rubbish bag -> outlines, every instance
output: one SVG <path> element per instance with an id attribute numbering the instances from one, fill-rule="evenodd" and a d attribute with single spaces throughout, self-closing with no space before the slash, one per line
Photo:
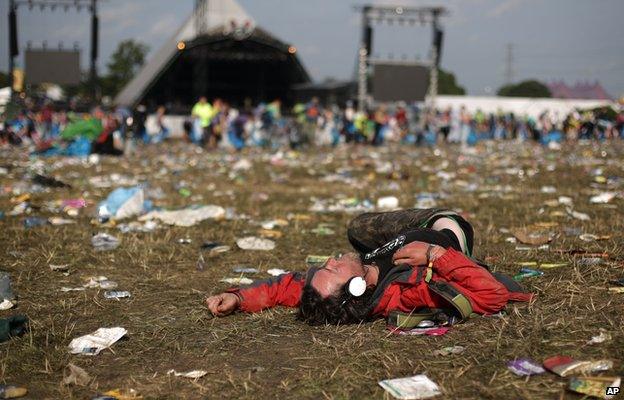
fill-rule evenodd
<path id="1" fill-rule="evenodd" d="M 117 219 L 122 219 L 132 217 L 143 213 L 147 211 L 151 208 L 151 202 L 145 200 L 144 191 L 140 186 L 126 188 L 118 188 L 111 192 L 107 198 L 102 202 L 98 204 L 98 217 L 102 219 L 112 218 Z"/>
<path id="2" fill-rule="evenodd" d="M 27 331 L 28 318 L 25 315 L 20 314 L 5 318 L 0 318 L 0 342 L 3 342 L 7 340 L 12 337 L 19 336 Z"/>

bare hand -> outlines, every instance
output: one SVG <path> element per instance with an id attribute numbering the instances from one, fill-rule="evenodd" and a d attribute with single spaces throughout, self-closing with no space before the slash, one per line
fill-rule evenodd
<path id="1" fill-rule="evenodd" d="M 393 262 L 395 265 L 406 264 L 413 266 L 427 265 L 429 261 L 433 261 L 443 254 L 447 250 L 442 247 L 435 245 L 431 248 L 429 255 L 429 260 L 427 254 L 430 244 L 425 242 L 417 241 L 408 244 L 397 251 L 393 256 Z"/>
<path id="2" fill-rule="evenodd" d="M 230 293 L 221 293 L 221 294 L 213 296 L 206 298 L 206 304 L 208 308 L 212 314 L 219 317 L 228 315 L 235 311 L 238 307 L 240 302 L 240 298 L 236 294 Z"/>

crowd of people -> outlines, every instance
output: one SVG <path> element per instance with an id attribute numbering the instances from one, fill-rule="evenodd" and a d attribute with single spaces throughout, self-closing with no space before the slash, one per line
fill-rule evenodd
<path id="1" fill-rule="evenodd" d="M 442 142 L 472 145 L 481 140 L 534 140 L 543 143 L 582 139 L 612 139 L 624 137 L 624 109 L 617 112 L 610 108 L 595 110 L 576 110 L 567 115 L 546 111 L 537 118 L 505 113 L 468 112 L 465 107 L 424 112 L 419 107 L 402 104 L 380 105 L 367 111 L 357 110 L 351 101 L 341 108 L 337 105 L 324 106 L 316 99 L 284 109 L 280 100 L 237 108 L 220 99 L 210 102 L 203 95 L 194 106 L 181 127 L 187 140 L 210 149 L 227 147 L 239 150 L 247 146 L 282 147 L 298 148 L 304 146 L 335 146 L 343 143 L 366 144 L 378 146 L 388 141 L 419 145 L 431 145 Z M 0 116 L 0 146 L 32 144 L 39 153 L 47 154 L 91 152 L 109 154 L 121 154 L 131 152 L 136 143 L 157 143 L 170 138 L 172 131 L 165 107 L 160 107 L 149 114 L 146 106 L 140 105 L 133 110 L 121 107 L 109 110 L 97 106 L 87 113 L 81 113 L 59 109 L 48 101 L 40 102 L 26 101 L 13 117 Z"/>

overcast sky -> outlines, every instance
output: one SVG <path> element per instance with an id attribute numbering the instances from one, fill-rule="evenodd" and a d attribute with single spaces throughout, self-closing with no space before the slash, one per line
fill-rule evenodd
<path id="1" fill-rule="evenodd" d="M 350 79 L 354 71 L 356 49 L 359 38 L 360 19 L 353 4 L 380 3 L 420 6 L 444 5 L 451 13 L 442 19 L 445 34 L 442 67 L 455 73 L 458 81 L 471 94 L 486 94 L 488 90 L 496 90 L 504 81 L 506 45 L 513 44 L 513 67 L 515 81 L 536 78 L 547 82 L 562 79 L 570 84 L 580 80 L 599 80 L 611 95 L 617 97 L 624 95 L 624 0 L 392 0 L 238 0 L 255 19 L 257 23 L 283 40 L 298 47 L 301 59 L 315 80 L 327 78 Z M 147 43 L 153 52 L 192 12 L 193 0 L 105 0 L 100 5 L 101 42 L 99 71 L 104 72 L 107 59 L 121 40 L 131 38 Z M 46 39 L 49 47 L 56 47 L 61 40 L 67 48 L 78 42 L 83 50 L 82 68 L 87 69 L 90 18 L 86 11 L 45 13 L 21 7 L 19 11 L 19 41 L 22 49 L 29 40 L 37 47 Z M 414 59 L 427 57 L 431 33 L 429 27 L 378 26 L 375 31 L 373 54 L 381 58 L 389 57 Z M 0 0 L 0 70 L 8 70 L 7 21 L 8 0 Z"/>

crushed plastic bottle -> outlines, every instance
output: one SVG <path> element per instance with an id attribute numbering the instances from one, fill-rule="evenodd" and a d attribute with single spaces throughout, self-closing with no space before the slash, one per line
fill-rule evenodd
<path id="1" fill-rule="evenodd" d="M 24 224 L 25 228 L 31 228 L 44 225 L 48 223 L 48 220 L 44 218 L 38 217 L 26 217 L 24 220 Z"/>
<path id="2" fill-rule="evenodd" d="M 126 298 L 131 297 L 131 296 L 130 292 L 126 291 L 107 291 L 104 293 L 104 297 L 108 299 L 115 299 Z"/>
<path id="3" fill-rule="evenodd" d="M 106 233 L 98 233 L 92 237 L 91 241 L 93 246 L 96 251 L 106 251 L 113 250 L 118 247 L 120 243 L 119 239 L 116 238 Z"/>

